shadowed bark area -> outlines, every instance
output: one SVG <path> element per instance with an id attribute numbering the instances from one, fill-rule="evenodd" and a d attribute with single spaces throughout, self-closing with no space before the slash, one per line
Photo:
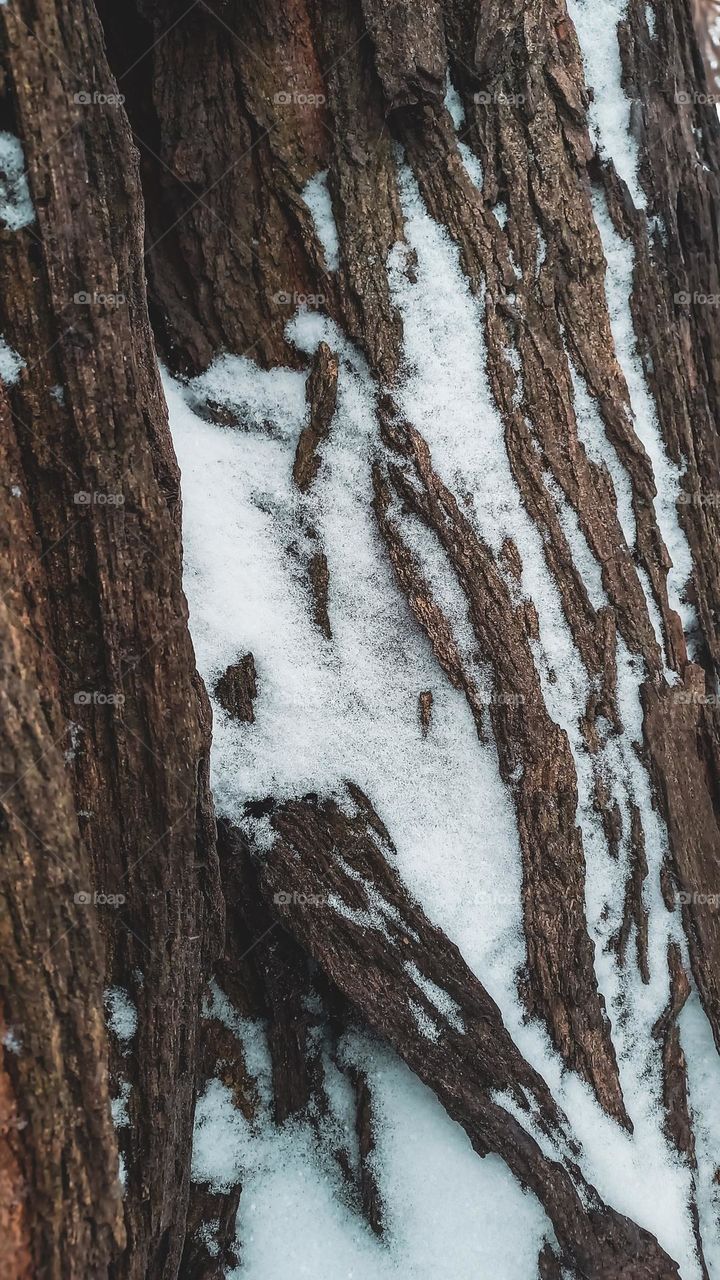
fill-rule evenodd
<path id="1" fill-rule="evenodd" d="M 0 392 L 3 528 L 0 627 L 7 654 L 1 725 L 0 1062 L 0 1257 L 10 1277 L 218 1280 L 243 1257 L 234 1222 L 243 1191 L 190 1182 L 191 1136 L 197 1090 L 220 1078 L 248 1120 L 261 1108 L 240 1041 L 201 1000 L 212 972 L 241 1016 L 267 1022 L 275 1125 L 302 1117 L 324 1143 L 327 1090 L 318 1035 L 332 1047 L 355 1020 L 388 1041 L 464 1128 L 478 1155 L 496 1152 L 545 1208 L 557 1238 L 539 1257 L 539 1275 L 621 1280 L 678 1276 L 678 1265 L 648 1232 L 604 1202 L 580 1171 L 580 1152 L 546 1084 L 521 1055 L 493 1001 L 450 939 L 427 918 L 394 869 L 393 822 L 350 780 L 351 806 L 315 796 L 247 798 L 246 815 L 267 820 L 275 838 L 268 852 L 223 822 L 219 866 L 208 776 L 211 708 L 196 671 L 182 586 L 179 480 L 154 351 L 180 376 L 201 373 L 224 351 L 307 371 L 305 419 L 291 469 L 297 502 L 311 502 L 337 422 L 342 347 L 321 342 L 309 363 L 285 332 L 299 307 L 325 313 L 352 347 L 376 398 L 371 517 L 396 583 L 441 672 L 467 701 L 480 742 L 493 742 L 516 817 L 522 861 L 523 1009 L 620 1127 L 632 1131 L 587 903 L 589 795 L 612 857 L 628 849 L 616 962 L 650 983 L 647 820 L 629 781 L 625 808 L 611 789 L 607 763 L 624 734 L 618 644 L 641 670 L 642 743 L 637 752 L 670 840 L 663 882 L 668 913 L 679 895 L 692 974 L 720 1050 L 720 914 L 708 899 L 719 890 L 720 723 L 716 682 L 720 651 L 720 370 L 716 310 L 700 300 L 720 293 L 720 125 L 706 83 L 689 0 L 630 0 L 617 30 L 639 185 L 632 191 L 596 137 L 593 109 L 605 86 L 588 84 L 577 35 L 563 1 L 322 0 L 98 3 L 17 0 L 0 8 L 3 70 L 0 122 L 23 150 L 0 235 L 0 332 L 13 353 Z M 559 673 L 541 661 L 538 609 L 522 588 L 529 563 L 510 537 L 498 549 L 479 527 L 488 514 L 441 469 L 426 438 L 399 407 L 408 360 L 391 274 L 418 283 L 402 210 L 408 184 L 455 251 L 480 319 L 486 379 L 513 477 L 589 684 L 574 724 L 559 724 L 550 693 Z M 665 1130 L 693 1170 L 698 1159 L 678 1019 L 691 987 L 685 952 L 667 946 L 668 1006 L 653 1031 L 662 1061 Z M 638 368 L 656 405 L 659 441 L 682 474 L 677 510 L 693 566 L 681 620 L 654 461 L 632 402 Z M 375 1166 L 373 1088 L 354 1073 L 359 1166 L 333 1148 L 350 1201 L 382 1237 L 385 1209 Z M 222 712 L 252 733 L 263 713 L 263 654 L 239 644 L 212 689 Z M 333 581 L 327 549 L 311 528 L 305 591 L 319 645 L 333 646 Z M 411 545 L 409 523 L 419 523 L 468 608 L 471 656 Z M 633 257 L 628 286 L 637 352 L 619 349 L 608 237 Z M 595 404 L 600 430 L 628 479 L 624 507 L 608 461 L 589 446 L 582 396 Z M 322 242 L 306 184 L 324 172 L 338 247 Z M 576 552 L 575 529 L 598 566 L 602 591 L 594 594 Z M 433 690 L 418 686 L 417 716 L 425 738 L 433 731 Z M 210 399 L 198 408 L 229 432 L 244 426 Z M 109 1101 L 127 1093 L 128 1124 L 113 1128 Z M 417 974 L 445 993 L 451 1014 L 437 1012 Z M 458 95 L 454 120 L 446 101 L 448 75 Z"/>

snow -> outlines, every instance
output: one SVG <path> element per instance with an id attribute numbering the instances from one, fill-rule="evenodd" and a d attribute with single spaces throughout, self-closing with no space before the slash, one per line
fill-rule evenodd
<path id="1" fill-rule="evenodd" d="M 474 954 L 494 955 L 503 984 L 521 961 L 520 856 L 512 802 L 501 781 L 494 744 L 481 745 L 465 698 L 446 680 L 397 586 L 373 516 L 370 464 L 377 445 L 373 394 L 362 366 L 328 324 L 309 314 L 296 322 L 294 336 L 314 347 L 323 335 L 341 351 L 338 410 L 322 450 L 323 464 L 306 500 L 299 497 L 291 479 L 294 448 L 305 419 L 304 376 L 287 370 L 265 373 L 248 361 L 224 359 L 186 392 L 166 378 L 174 441 L 182 473 L 186 564 L 185 583 L 199 668 L 210 690 L 228 664 L 247 651 L 255 653 L 259 689 L 253 726 L 234 724 L 214 701 L 213 789 L 219 810 L 245 825 L 244 802 L 272 793 L 280 799 L 308 792 L 345 794 L 346 777 L 360 785 L 392 829 L 400 871 L 430 915 L 453 934 L 465 937 Z M 329 564 L 329 611 L 334 641 L 326 641 L 311 620 L 307 585 L 286 548 L 292 541 L 306 550 L 308 524 L 317 530 Z M 186 403 L 202 386 L 229 403 L 229 368 L 235 372 L 234 404 L 243 411 L 244 432 L 214 426 L 197 418 Z M 422 737 L 417 697 L 424 688 L 434 691 L 433 717 L 427 738 Z M 261 429 L 272 401 L 282 405 L 271 434 Z"/>
<path id="2" fill-rule="evenodd" d="M 465 113 L 459 93 L 453 84 L 448 73 L 446 83 L 446 94 L 444 104 L 450 115 L 456 132 L 462 127 L 465 122 Z"/>
<path id="3" fill-rule="evenodd" d="M 720 1278 L 720 1185 L 716 1178 L 720 1157 L 720 1063 L 709 1024 L 701 1005 L 698 993 L 694 990 L 678 1019 L 681 1043 L 686 1058 L 688 1094 L 696 1141 L 698 1210 L 706 1260 L 711 1280 Z"/>
<path id="4" fill-rule="evenodd" d="M 613 1026 L 626 1102 L 636 1128 L 631 1139 L 601 1112 L 586 1086 L 572 1073 L 562 1073 L 538 1025 L 523 1026 L 508 969 L 503 981 L 494 969 L 491 990 L 519 1047 L 545 1077 L 584 1143 L 582 1166 L 590 1181 L 601 1184 L 610 1202 L 654 1231 L 672 1255 L 686 1260 L 685 1278 L 698 1276 L 688 1203 L 689 1176 L 662 1134 L 660 1062 L 650 1030 L 667 1001 L 666 947 L 669 936 L 680 936 L 678 920 L 667 913 L 660 895 L 659 874 L 668 839 L 653 803 L 650 780 L 632 744 L 641 737 L 642 714 L 637 691 L 646 674 L 620 640 L 618 644 L 618 694 L 626 733 L 606 737 L 597 762 L 623 813 L 625 835 L 617 862 L 612 858 L 593 802 L 594 772 L 578 723 L 591 683 L 572 640 L 555 585 L 547 570 L 539 533 L 526 514 L 505 453 L 503 425 L 490 395 L 485 374 L 482 302 L 473 298 L 461 273 L 455 247 L 426 214 L 413 181 L 405 170 L 400 181 L 409 247 L 417 253 L 417 284 L 411 285 L 402 273 L 399 249 L 390 270 L 395 299 L 403 318 L 408 378 L 396 393 L 402 410 L 427 439 L 439 475 L 455 491 L 474 495 L 470 515 L 484 540 L 498 551 L 506 535 L 514 538 L 523 562 L 522 589 L 538 609 L 540 632 L 535 658 L 549 712 L 568 736 L 578 776 L 578 816 L 587 862 L 586 903 L 589 930 L 596 947 L 596 971 Z M 649 912 L 650 985 L 643 985 L 633 961 L 621 971 L 610 942 L 621 916 L 630 862 L 628 838 L 631 800 L 642 814 L 649 868 L 645 894 Z M 607 443 L 596 409 L 591 416 L 588 393 L 576 376 L 575 389 L 588 437 L 595 443 L 596 456 L 607 461 L 624 505 L 625 526 L 630 535 L 630 496 L 622 468 Z M 599 605 L 603 598 L 598 567 L 569 510 L 563 516 L 574 556 Z M 489 971 L 468 930 L 459 932 L 456 918 L 436 915 L 480 978 L 489 985 Z M 648 422 L 647 401 L 640 404 Z"/>
<path id="5" fill-rule="evenodd" d="M 108 989 L 105 993 L 105 1005 L 107 1013 L 107 1025 L 124 1047 L 129 1046 L 137 1030 L 137 1011 L 127 993 L 122 988 L 116 987 Z"/>
<path id="6" fill-rule="evenodd" d="M 466 144 L 461 141 L 462 135 L 461 133 L 458 140 L 458 150 L 465 169 L 474 185 L 482 192 L 484 179 L 482 167 L 479 159 Z M 459 93 L 452 83 L 448 74 L 446 85 L 446 95 L 444 104 L 450 115 L 455 129 L 458 134 L 466 122 L 465 112 Z"/>
<path id="7" fill-rule="evenodd" d="M 293 1119 L 279 1129 L 272 1123 L 267 1100 L 252 1124 L 234 1108 L 229 1090 L 218 1080 L 211 1081 L 198 1101 L 193 1157 L 193 1178 L 210 1182 L 215 1190 L 229 1189 L 239 1178 L 243 1184 L 237 1227 L 243 1262 L 226 1280 L 342 1280 L 346 1277 L 369 1280 L 472 1280 L 495 1273 L 505 1280 L 526 1280 L 535 1273 L 538 1252 L 552 1232 L 535 1197 L 522 1191 L 498 1158 L 477 1159 L 463 1130 L 450 1119 L 435 1098 L 388 1050 L 369 1038 L 351 1032 L 342 1039 L 338 1059 L 367 1073 L 378 1121 L 372 1164 L 384 1205 L 385 1235 L 380 1242 L 364 1221 L 329 1151 L 349 1143 L 348 1160 L 353 1170 L 359 1165 L 351 1084 L 322 1051 L 328 1082 L 329 1116 L 321 1120 L 319 1133 Z M 269 1098 L 270 1070 L 262 1025 L 245 1023 L 242 1037 L 261 1097 Z"/>
<path id="8" fill-rule="evenodd" d="M 615 495 L 618 518 L 626 544 L 630 549 L 636 546 L 637 531 L 633 505 L 633 495 L 631 478 L 606 434 L 604 425 L 596 402 L 589 393 L 586 383 L 575 367 L 566 348 L 566 355 L 573 385 L 574 403 L 578 437 L 589 459 L 598 466 L 605 467 L 611 478 Z"/>
<path id="9" fill-rule="evenodd" d="M 596 144 L 603 159 L 613 161 L 617 173 L 626 183 L 635 206 L 639 209 L 645 209 L 646 198 L 639 181 L 639 156 L 637 144 L 630 130 L 631 104 L 622 87 L 622 68 L 617 33 L 618 23 L 627 17 L 627 0 L 568 0 L 567 9 L 576 29 L 585 65 L 587 82 L 595 91 L 589 112 Z"/>
<path id="10" fill-rule="evenodd" d="M 433 1042 L 437 1042 L 440 1038 L 441 1034 L 440 1026 L 430 1017 L 424 1008 L 415 1001 L 409 1000 L 409 1006 L 418 1029 L 426 1038 Z"/>
<path id="11" fill-rule="evenodd" d="M 404 966 L 405 970 L 429 1001 L 454 1029 L 464 1035 L 465 1029 L 459 1008 L 446 991 L 422 974 L 414 962 L 406 962 Z"/>
<path id="12" fill-rule="evenodd" d="M 0 336 L 0 378 L 8 385 L 13 385 L 17 383 L 21 371 L 27 363 L 9 345 L 4 338 Z"/>
<path id="13" fill-rule="evenodd" d="M 506 227 L 508 218 L 508 211 L 507 206 L 504 202 L 500 202 L 493 207 L 493 212 L 499 225 L 504 229 Z"/>
<path id="14" fill-rule="evenodd" d="M 0 130 L 0 219 L 8 230 L 17 231 L 30 224 L 36 219 L 28 188 L 23 149 L 20 140 L 9 132 Z"/>
<path id="15" fill-rule="evenodd" d="M 591 603 L 596 610 L 601 608 L 609 603 L 603 586 L 600 566 L 591 549 L 581 528 L 578 516 L 552 475 L 547 471 L 543 477 L 545 487 L 552 497 L 561 527 L 569 545 L 574 565 L 580 573 Z"/>
<path id="16" fill-rule="evenodd" d="M 333 213 L 331 199 L 327 184 L 327 171 L 322 171 L 308 181 L 302 193 L 303 198 L 313 218 L 316 232 L 322 246 L 327 267 L 334 272 L 339 269 L 340 264 L 338 235 Z"/>
<path id="17" fill-rule="evenodd" d="M 116 1129 L 128 1127 L 130 1123 L 128 1108 L 129 1101 L 132 1088 L 129 1082 L 122 1080 L 119 1095 L 111 1100 L 111 1113 L 114 1125 Z"/>
<path id="18" fill-rule="evenodd" d="M 3 1034 L 1 1043 L 6 1050 L 16 1055 L 20 1055 L 22 1048 L 22 1044 L 19 1036 L 13 1028 L 8 1028 Z"/>

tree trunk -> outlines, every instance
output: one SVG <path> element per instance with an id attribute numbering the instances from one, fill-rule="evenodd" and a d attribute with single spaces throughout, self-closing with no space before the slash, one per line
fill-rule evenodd
<path id="1" fill-rule="evenodd" d="M 8 1276 L 212 1278 L 298 1274 L 292 1244 L 312 1259 L 325 1220 L 295 1236 L 287 1169 L 301 1158 L 308 1188 L 332 1186 L 355 1274 L 477 1275 L 449 1251 L 439 1272 L 408 1243 L 413 1192 L 398 1197 L 384 1084 L 407 1066 L 465 1132 L 476 1156 L 499 1155 L 533 1205 L 532 1261 L 503 1278 L 720 1276 L 720 1207 L 712 1087 L 720 1078 L 720 566 L 719 127 L 689 0 L 615 5 L 608 0 L 441 0 L 175 4 L 13 0 L 3 9 L 1 398 L 4 500 L 3 930 L 0 1188 Z M 182 586 L 178 454 L 182 477 L 186 580 L 199 680 Z M 251 1218 L 273 1170 L 271 1214 Z M 437 1238 L 454 1237 L 448 1207 L 437 1206 Z M 458 1141 L 447 1121 L 437 1160 Z"/>

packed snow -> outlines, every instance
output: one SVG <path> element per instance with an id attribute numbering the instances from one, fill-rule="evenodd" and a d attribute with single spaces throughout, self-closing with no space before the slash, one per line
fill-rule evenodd
<path id="1" fill-rule="evenodd" d="M 105 994 L 105 1004 L 108 1027 L 124 1048 L 128 1047 L 137 1032 L 137 1010 L 127 994 L 121 987 L 108 988 Z"/>
<path id="2" fill-rule="evenodd" d="M 623 89 L 622 68 L 617 32 L 618 23 L 626 19 L 628 0 L 568 0 L 567 9 L 577 32 L 585 65 L 587 82 L 595 90 L 589 112 L 596 143 L 603 159 L 612 161 L 618 174 L 626 183 L 636 208 L 646 208 L 646 196 L 640 184 L 638 147 L 631 130 L 631 102 Z"/>
<path id="3" fill-rule="evenodd" d="M 6 131 L 0 131 L 0 219 L 8 230 L 17 231 L 30 224 L 36 219 L 29 191 L 22 144 L 16 136 Z"/>
<path id="4" fill-rule="evenodd" d="M 25 367 L 26 363 L 18 353 L 11 348 L 4 338 L 0 336 L 0 378 L 8 385 L 13 385 L 17 383 L 21 370 Z"/>

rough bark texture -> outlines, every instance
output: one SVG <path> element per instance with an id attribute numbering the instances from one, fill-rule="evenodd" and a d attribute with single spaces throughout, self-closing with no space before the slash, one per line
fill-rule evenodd
<path id="1" fill-rule="evenodd" d="M 121 108 L 86 99 L 118 92 L 105 60 L 102 31 L 93 7 L 47 2 L 3 8 L 3 124 L 22 140 L 35 219 L 25 228 L 2 230 L 1 332 L 26 363 L 15 386 L 2 389 L 3 516 L 3 765 L 2 1002 L 4 1018 L 21 1048 L 6 1055 L 4 1070 L 23 1126 L 13 1147 L 27 1190 L 24 1221 L 35 1274 L 50 1277 L 175 1277 L 182 1248 L 194 1103 L 194 1071 L 201 985 L 218 948 L 222 919 L 207 772 L 210 727 L 206 696 L 195 673 L 180 577 L 179 487 L 147 312 L 142 257 L 143 207 L 131 134 Z M 104 1031 L 103 989 L 121 987 L 138 1011 L 132 1054 Z M 123 1082 L 131 1085 L 129 1142 L 122 1142 L 128 1182 L 121 1200 L 116 1139 L 108 1104 Z"/>
<path id="2" fill-rule="evenodd" d="M 0 619 L 6 667 L 1 721 L 0 1024 L 0 1261 L 9 1277 L 217 1280 L 238 1260 L 233 1224 L 242 1188 L 220 1195 L 189 1179 L 196 1090 L 219 1076 L 248 1117 L 258 1106 L 240 1045 L 217 1018 L 200 1019 L 202 992 L 213 969 L 235 1009 L 268 1022 L 275 1123 L 312 1116 L 321 1141 L 326 1088 L 306 1005 L 312 982 L 322 990 L 320 1023 L 331 1044 L 354 1018 L 388 1041 L 464 1127 L 478 1155 L 496 1151 L 545 1207 L 560 1249 L 543 1248 L 540 1276 L 662 1280 L 679 1271 L 652 1236 L 605 1203 L 581 1175 L 572 1138 L 548 1088 L 515 1047 L 498 1009 L 452 943 L 411 898 L 393 867 L 392 832 L 351 779 L 352 816 L 330 799 L 256 797 L 247 814 L 269 819 L 276 841 L 265 858 L 223 822 L 218 866 L 208 775 L 211 712 L 195 666 L 181 581 L 179 483 L 153 345 L 178 374 L 198 373 L 226 350 L 268 366 L 304 364 L 284 327 L 299 305 L 324 310 L 355 345 L 378 389 L 373 515 L 397 583 L 441 670 L 467 700 L 480 739 L 493 737 L 520 835 L 526 961 L 520 993 L 526 1010 L 618 1124 L 631 1128 L 585 913 L 586 852 L 578 819 L 578 771 L 568 735 L 551 717 L 535 655 L 539 617 L 519 594 L 523 557 L 510 539 L 496 555 L 474 524 L 472 498 L 449 489 L 421 432 L 399 412 L 394 394 L 403 362 L 402 325 L 391 298 L 387 253 L 405 238 L 395 159 L 400 146 L 430 216 L 448 232 L 472 291 L 483 298 L 488 383 L 503 424 L 509 461 L 593 689 L 581 717 L 596 809 L 615 857 L 623 839 L 633 851 L 616 951 L 649 981 L 646 838 L 638 806 L 622 815 L 603 774 L 602 737 L 621 734 L 616 640 L 644 664 L 642 752 L 671 844 L 664 885 L 669 907 L 679 892 L 694 980 L 720 1050 L 720 912 L 706 899 L 720 890 L 720 716 L 715 692 L 720 653 L 720 360 L 714 309 L 691 300 L 720 293 L 720 126 L 705 81 L 689 0 L 667 0 L 650 39 L 644 0 L 630 0 L 618 33 L 647 212 L 594 144 L 580 46 L 562 0 L 440 0 L 193 4 L 140 0 L 126 7 L 64 0 L 19 0 L 0 8 L 3 68 L 0 123 L 22 141 L 34 220 L 0 230 L 0 333 L 25 363 L 13 385 L 0 385 L 2 544 Z M 686 463 L 679 511 L 692 556 L 697 633 L 687 637 L 668 595 L 669 554 L 657 520 L 651 462 L 633 426 L 629 391 L 613 339 L 597 201 L 636 257 L 631 302 L 639 352 L 671 460 Z M 669 1005 L 654 1030 L 663 1060 L 666 1130 L 691 1167 L 697 1158 L 677 1018 L 691 988 L 679 947 L 668 949 Z M 339 354 L 321 342 L 307 375 L 307 423 L 298 440 L 293 473 L 301 513 L 317 479 L 337 408 Z M 470 663 L 408 542 L 407 519 L 422 523 L 466 601 L 478 660 Z M 573 372 L 586 384 L 629 481 L 637 545 L 627 545 L 609 472 L 581 443 Z M 376 1234 L 383 1234 L 382 1193 L 373 1171 L 373 1091 L 355 1075 L 360 1167 L 331 1152 Z M 262 658 L 240 649 L 213 689 L 227 716 L 254 725 Z M 313 527 L 303 571 L 319 644 L 333 643 L 329 561 Z M 337 267 L 327 261 L 302 191 L 319 169 L 326 173 L 339 244 Z M 438 1045 L 421 1034 L 410 1001 L 438 1017 L 412 977 L 413 967 L 446 991 L 456 1009 Z M 596 608 L 570 548 L 560 503 L 568 505 L 600 567 L 607 604 Z M 104 1024 L 103 991 L 120 988 L 138 1011 L 130 1052 Z M 462 140 L 483 166 L 482 192 L 470 178 L 444 98 L 448 71 L 464 105 Z M 129 1084 L 129 1126 L 114 1130 L 109 1101 Z M 423 734 L 432 731 L 433 691 L 417 690 Z M 210 400 L 202 411 L 231 431 L 243 428 Z M 483 698 L 474 667 L 491 671 L 493 698 Z M 217 1252 L 207 1249 L 202 1226 L 217 1219 Z M 119 1147 L 127 1170 L 124 1196 L 117 1177 Z"/>

